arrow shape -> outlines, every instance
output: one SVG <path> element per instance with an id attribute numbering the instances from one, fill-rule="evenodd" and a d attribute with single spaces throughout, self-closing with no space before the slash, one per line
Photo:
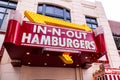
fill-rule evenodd
<path id="1" fill-rule="evenodd" d="M 64 63 L 67 64 L 73 64 L 73 61 L 71 57 L 70 58 L 70 53 L 69 52 L 65 52 L 61 55 L 63 56 L 59 56 Z"/>
<path id="2" fill-rule="evenodd" d="M 92 29 L 85 24 L 81 25 L 68 22 L 58 19 L 46 16 L 39 14 L 37 14 L 33 12 L 29 11 L 25 11 L 24 14 L 28 19 L 32 22 L 43 24 L 51 25 L 56 26 L 64 27 L 77 29 L 87 31 L 92 31 Z"/>

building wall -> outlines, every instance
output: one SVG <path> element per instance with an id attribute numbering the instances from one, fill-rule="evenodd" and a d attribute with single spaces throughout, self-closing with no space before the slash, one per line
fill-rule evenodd
<path id="1" fill-rule="evenodd" d="M 22 19 L 24 19 L 24 14 L 23 14 L 25 10 L 29 10 L 35 12 L 37 11 L 37 7 L 38 3 L 48 3 L 58 5 L 69 9 L 71 13 L 72 23 L 82 24 L 86 23 L 85 16 L 86 15 L 88 16 L 97 18 L 98 24 L 102 26 L 103 26 L 105 33 L 105 38 L 107 50 L 107 54 L 109 59 L 110 65 L 112 67 L 116 67 L 117 69 L 120 65 L 120 60 L 117 53 L 117 50 L 114 43 L 110 28 L 108 24 L 108 20 L 107 19 L 103 8 L 100 2 L 88 2 L 84 0 L 19 0 L 18 3 L 17 10 L 19 10 L 22 14 Z M 5 50 L 0 66 L 0 80 L 92 80 L 92 74 L 94 71 L 99 69 L 99 63 L 94 63 L 93 66 L 88 69 L 74 68 L 66 68 L 48 67 L 31 67 L 27 66 L 17 67 L 12 67 L 12 65 L 10 63 L 10 59 L 6 51 Z"/>

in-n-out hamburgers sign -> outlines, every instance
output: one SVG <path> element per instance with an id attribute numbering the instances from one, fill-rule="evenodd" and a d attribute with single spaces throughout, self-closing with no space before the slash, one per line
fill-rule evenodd
<path id="1" fill-rule="evenodd" d="M 55 51 L 62 52 L 79 53 L 83 51 L 84 52 L 88 52 L 105 53 L 106 51 L 104 41 L 104 36 L 102 30 L 101 32 L 101 27 L 98 27 L 95 32 L 95 33 L 91 31 L 91 32 L 88 30 L 92 30 L 87 26 L 82 26 L 75 24 L 67 22 L 61 20 L 48 17 L 41 15 L 39 15 L 35 13 L 27 11 L 24 12 L 25 16 L 31 21 L 23 21 L 21 26 L 20 21 L 12 19 L 10 21 L 9 19 L 8 30 L 6 34 L 5 43 L 9 42 L 23 47 L 23 46 L 34 47 L 39 47 L 44 49 L 45 50 Z M 18 14 L 17 10 L 16 12 L 16 16 Z M 57 26 L 52 26 L 54 25 L 59 25 Z M 48 25 L 45 24 L 47 23 Z M 12 34 L 9 34 L 10 33 Z"/>
<path id="2" fill-rule="evenodd" d="M 34 13 L 34 12 L 25 11 L 25 16 L 30 20 L 28 21 L 23 21 L 21 25 L 18 17 L 19 15 L 17 11 L 12 13 L 14 14 L 14 16 L 18 18 L 14 19 L 11 19 L 9 20 L 5 38 L 4 43 L 4 45 L 6 49 L 10 56 L 10 57 L 13 61 L 13 65 L 15 64 L 19 65 L 23 64 L 25 65 L 29 63 L 32 65 L 45 66 L 47 65 L 42 64 L 45 63 L 48 59 L 48 66 L 66 66 L 62 64 L 64 63 L 67 64 L 73 64 L 71 65 L 67 65 L 73 67 L 77 65 L 83 65 L 89 62 L 91 63 L 98 59 L 99 58 L 106 53 L 106 50 L 104 42 L 104 37 L 103 32 L 102 32 L 100 27 L 98 27 L 93 33 L 91 30 L 88 26 L 80 25 L 79 25 L 72 23 L 67 22 L 57 19 L 49 17 Z M 46 54 L 50 54 L 50 57 L 43 56 Z M 60 61 L 59 63 L 59 59 L 60 58 L 63 62 Z M 55 62 L 52 60 L 51 59 L 57 60 Z M 89 59 L 85 59 L 86 56 Z M 43 52 L 45 54 L 42 56 Z M 43 61 L 43 62 L 39 62 L 39 61 Z M 59 56 L 59 57 L 58 59 L 57 57 Z M 38 63 L 35 62 L 38 61 Z M 53 55 L 55 54 L 56 56 Z M 93 59 L 91 58 L 94 57 Z M 80 54 L 81 52 L 81 56 Z"/>
<path id="3" fill-rule="evenodd" d="M 74 29 L 66 28 L 65 28 L 54 26 L 45 25 L 37 24 L 29 22 L 24 22 L 23 25 L 24 28 L 22 30 L 22 35 L 21 44 L 24 45 L 34 46 L 41 47 L 50 48 L 52 47 L 57 50 L 63 49 L 63 51 L 66 50 L 70 51 L 68 50 L 74 51 L 74 50 L 78 52 L 83 51 L 90 51 L 95 52 L 96 50 L 96 45 L 94 41 L 93 34 L 92 32 L 88 32 Z"/>

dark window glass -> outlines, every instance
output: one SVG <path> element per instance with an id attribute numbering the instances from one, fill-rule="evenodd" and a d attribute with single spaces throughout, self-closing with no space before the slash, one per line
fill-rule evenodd
<path id="1" fill-rule="evenodd" d="M 69 18 L 70 18 L 70 12 L 68 11 L 66 11 L 66 17 Z"/>
<path id="2" fill-rule="evenodd" d="M 70 12 L 70 11 L 64 8 L 52 5 L 46 4 L 39 4 L 37 9 L 37 13 L 42 14 L 48 16 L 49 16 L 63 20 L 71 22 L 69 21 L 71 21 Z"/>
<path id="3" fill-rule="evenodd" d="M 17 5 L 17 2 L 9 1 L 11 0 L 1 0 L 0 3 L 0 30 L 4 30 L 5 31 L 7 27 L 8 18 L 8 14 L 11 10 L 15 10 Z"/>
<path id="4" fill-rule="evenodd" d="M 42 6 L 38 6 L 37 11 L 40 11 L 38 12 L 36 13 L 42 13 Z"/>
<path id="5" fill-rule="evenodd" d="M 2 22 L 4 14 L 1 14 L 0 12 L 0 24 L 2 24 Z"/>
<path id="6" fill-rule="evenodd" d="M 87 24 L 91 29 L 92 27 L 92 25 L 88 23 Z"/>
<path id="7" fill-rule="evenodd" d="M 91 19 L 92 24 L 93 23 L 96 23 L 96 19 Z"/>
<path id="8" fill-rule="evenodd" d="M 60 8 L 55 7 L 54 10 L 55 15 L 63 17 L 63 10 L 64 9 Z"/>
<path id="9" fill-rule="evenodd" d="M 16 7 L 17 3 L 15 2 L 9 2 L 9 6 L 7 7 L 10 7 L 12 9 L 16 9 Z"/>
<path id="10" fill-rule="evenodd" d="M 94 29 L 98 27 L 97 26 L 96 24 L 92 24 L 92 28 Z"/>
<path id="11" fill-rule="evenodd" d="M 113 35 L 114 39 L 117 49 L 120 50 L 120 35 L 114 34 Z"/>
<path id="12" fill-rule="evenodd" d="M 8 2 L 6 1 L 0 1 L 0 6 L 3 5 L 8 5 Z"/>
<path id="13" fill-rule="evenodd" d="M 90 18 L 86 17 L 86 22 L 91 22 Z"/>
<path id="14" fill-rule="evenodd" d="M 0 13 L 5 12 L 6 9 L 1 7 L 0 8 Z"/>
<path id="15" fill-rule="evenodd" d="M 0 16 L 1 21 L 2 20 L 4 16 L 5 15 L 1 13 Z"/>
<path id="16" fill-rule="evenodd" d="M 46 13 L 49 14 L 54 14 L 54 8 L 51 6 L 47 6 L 46 9 Z"/>
<path id="17" fill-rule="evenodd" d="M 96 29 L 98 25 L 96 18 L 90 17 L 86 17 L 86 22 L 88 26 L 92 29 Z"/>

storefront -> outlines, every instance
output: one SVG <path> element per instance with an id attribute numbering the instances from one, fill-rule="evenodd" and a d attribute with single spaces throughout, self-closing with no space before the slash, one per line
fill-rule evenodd
<path id="1" fill-rule="evenodd" d="M 11 11 L 11 15 L 9 12 L 8 24 L 4 42 L 3 43 L 5 48 L 1 62 L 0 69 L 1 72 L 0 75 L 1 80 L 8 80 L 6 79 L 15 80 L 92 80 L 92 73 L 97 70 L 99 69 L 99 65 L 101 64 L 99 60 L 102 56 L 107 56 L 107 63 L 109 62 L 110 67 L 117 68 L 119 67 L 119 61 L 120 61 L 116 47 L 111 34 L 111 31 L 102 6 L 100 2 L 88 2 L 84 0 L 79 1 L 71 0 L 60 0 L 56 1 L 52 0 L 52 1 L 47 0 L 45 1 L 41 0 L 37 1 L 22 0 L 20 1 L 11 1 L 15 3 L 17 3 L 15 11 Z"/>

